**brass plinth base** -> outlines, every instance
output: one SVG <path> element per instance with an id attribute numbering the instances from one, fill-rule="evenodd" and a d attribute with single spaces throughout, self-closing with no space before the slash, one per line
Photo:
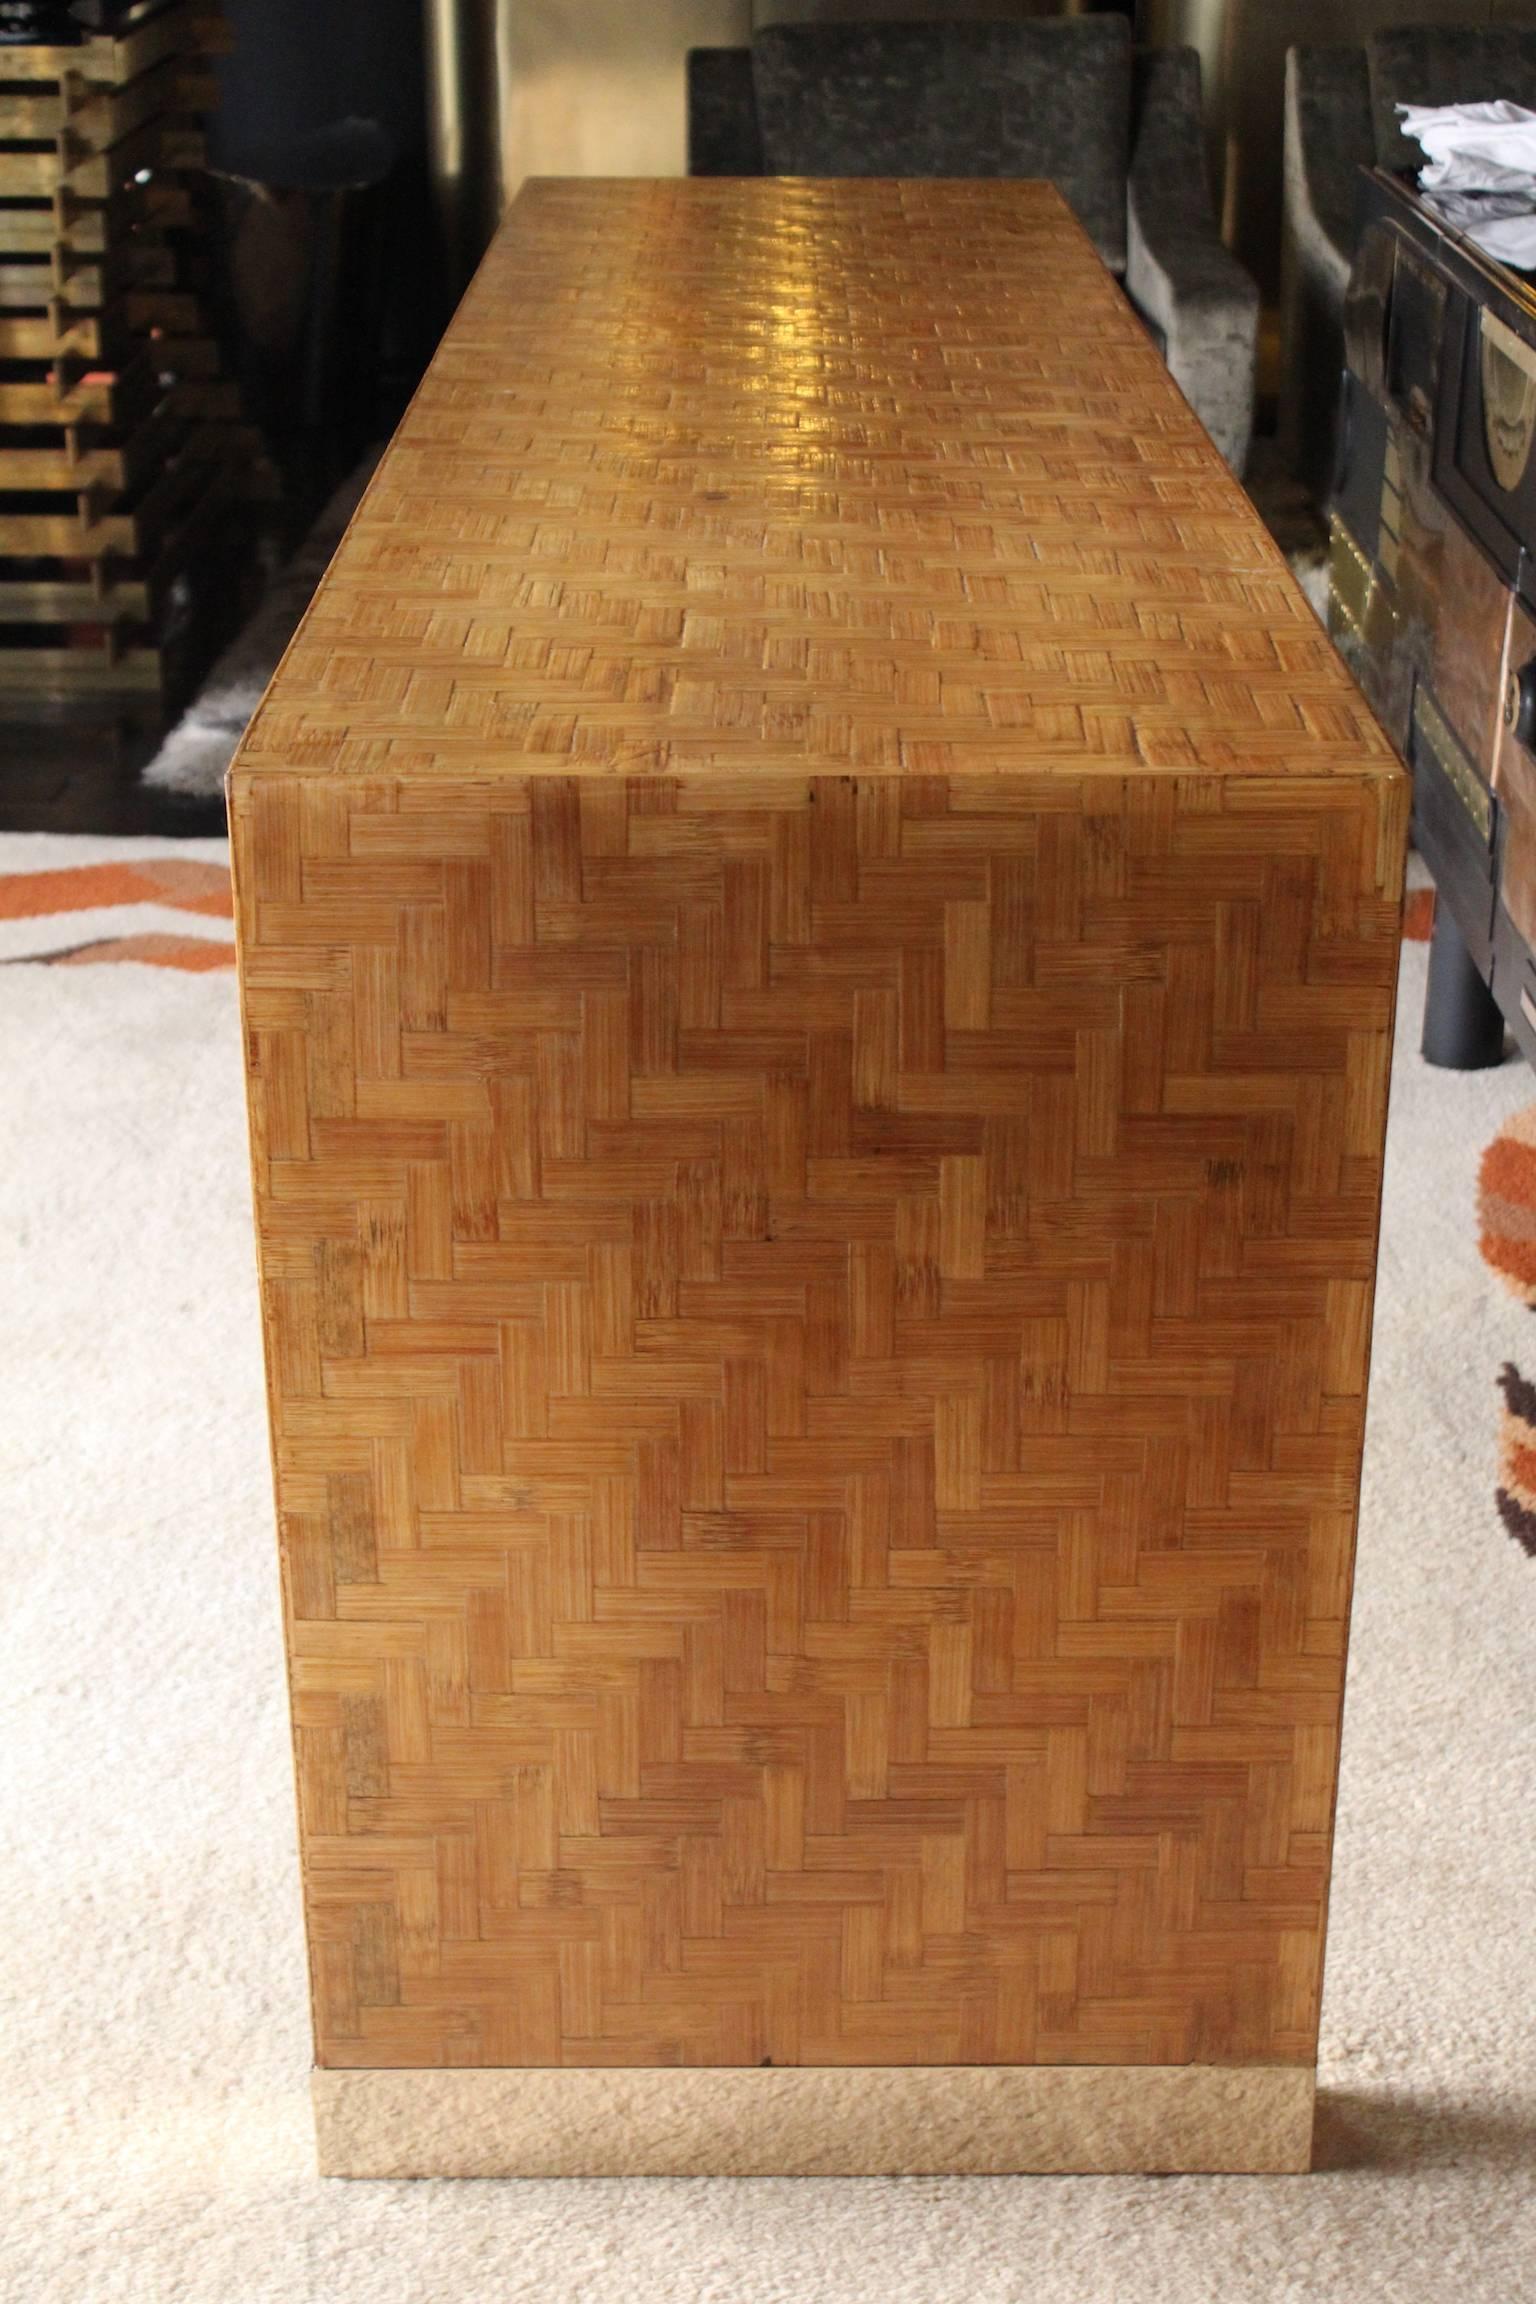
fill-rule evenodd
<path id="1" fill-rule="evenodd" d="M 860 2068 L 323 2070 L 313 2076 L 320 2169 L 326 2175 L 356 2177 L 1106 2173 L 1276 2173 L 1304 2171 L 1310 2163 L 1314 2078 L 1311 2067 L 967 2067 Z"/>

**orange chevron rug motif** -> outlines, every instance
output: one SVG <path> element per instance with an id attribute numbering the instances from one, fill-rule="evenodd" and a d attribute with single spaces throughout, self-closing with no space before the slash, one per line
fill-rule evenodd
<path id="1" fill-rule="evenodd" d="M 1499 1439 L 1499 1480 L 1495 1498 L 1503 1525 L 1529 1556 L 1536 1560 L 1536 1387 L 1525 1380 L 1513 1363 L 1506 1363 L 1498 1380 L 1506 1404 Z"/>
<path id="2" fill-rule="evenodd" d="M 1536 1104 L 1511 1116 L 1483 1154 L 1479 1172 L 1479 1244 L 1485 1262 L 1519 1301 L 1536 1310 L 1536 1108 Z M 1499 1465 L 1494 1499 L 1504 1527 L 1529 1556 L 1536 1560 L 1536 1385 L 1527 1380 L 1513 1361 L 1506 1361 L 1497 1380 L 1505 1403 L 1499 1431 Z"/>
<path id="3" fill-rule="evenodd" d="M 1432 933 L 1434 923 L 1436 892 L 1432 886 L 1410 886 L 1405 899 L 1403 926 L 1404 940 L 1413 942 L 1427 941 Z"/>
<path id="4" fill-rule="evenodd" d="M 48 836 L 0 835 L 0 965 L 24 962 L 55 966 L 133 963 L 197 973 L 233 968 L 231 886 L 223 843 L 197 842 L 181 853 L 173 842 L 78 840 Z"/>
<path id="5" fill-rule="evenodd" d="M 1511 1117 L 1483 1154 L 1478 1187 L 1479 1244 L 1486 1263 L 1521 1301 L 1536 1308 L 1536 1105 Z"/>

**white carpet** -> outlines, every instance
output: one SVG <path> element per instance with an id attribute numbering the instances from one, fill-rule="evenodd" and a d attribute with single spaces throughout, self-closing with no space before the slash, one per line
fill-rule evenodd
<path id="1" fill-rule="evenodd" d="M 271 1515 L 263 1432 L 233 978 L 144 967 L 0 965 L 0 1264 L 4 1577 L 0 1579 L 0 1955 L 6 1999 L 0 2087 L 0 2294 L 21 2304 L 475 2304 L 494 2299 L 921 2304 L 1334 2304 L 1513 2304 L 1536 2295 L 1536 1571 L 1499 1527 L 1493 1507 L 1498 1365 L 1512 1357 L 1536 1375 L 1536 1319 L 1501 1291 L 1477 1259 L 1474 1210 L 1476 1159 L 1504 1117 L 1536 1099 L 1523 1066 L 1466 1078 L 1426 1072 L 1416 1055 L 1425 952 L 1407 952 L 1323 2045 L 1322 2174 L 1284 2178 L 322 2185 L 311 2172 L 304 1978 Z M 53 865 L 70 843 L 0 839 L 0 872 Z"/>

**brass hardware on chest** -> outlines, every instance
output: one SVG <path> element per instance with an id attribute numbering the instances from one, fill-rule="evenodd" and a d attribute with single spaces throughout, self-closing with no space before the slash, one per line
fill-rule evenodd
<path id="1" fill-rule="evenodd" d="M 1536 935 L 1536 306 L 1534 284 L 1481 254 L 1423 204 L 1404 181 L 1378 169 L 1361 175 L 1358 253 L 1346 307 L 1346 361 L 1330 557 L 1330 631 L 1383 724 L 1416 769 L 1415 837 L 1440 893 L 1440 928 L 1431 965 L 1429 1060 L 1472 1067 L 1499 1061 L 1505 1044 L 1500 1015 L 1535 1062 L 1536 1034 L 1520 996 Z"/>
<path id="2" fill-rule="evenodd" d="M 1513 492 L 1525 476 L 1536 431 L 1536 352 L 1492 313 L 1485 310 L 1479 314 L 1479 365 L 1483 404 L 1485 442 L 1491 467 L 1501 489 Z"/>
<path id="3" fill-rule="evenodd" d="M 1491 798 L 1462 746 L 1425 690 L 1421 688 L 1414 698 L 1413 717 L 1415 736 L 1419 745 L 1427 746 L 1450 786 L 1486 841 L 1493 823 Z"/>
<path id="4" fill-rule="evenodd" d="M 1331 523 L 1329 573 L 1330 599 L 1335 610 L 1347 622 L 1356 641 L 1366 647 L 1380 646 L 1397 618 L 1388 589 L 1337 514 Z"/>
<path id="5" fill-rule="evenodd" d="M 1528 748 L 1536 751 L 1536 659 L 1519 669 L 1511 668 L 1507 676 L 1503 711 L 1504 723 L 1516 740 Z"/>

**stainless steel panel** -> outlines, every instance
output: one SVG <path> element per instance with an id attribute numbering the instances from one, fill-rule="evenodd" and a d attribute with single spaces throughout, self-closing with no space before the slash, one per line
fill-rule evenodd
<path id="1" fill-rule="evenodd" d="M 425 0 L 434 175 L 449 242 L 461 278 L 473 268 L 507 202 L 528 174 L 663 175 L 683 173 L 686 161 L 685 54 L 690 46 L 743 44 L 756 25 L 781 21 L 1032 16 L 1084 12 L 1090 0 L 754 0 L 595 0 Z"/>
<path id="2" fill-rule="evenodd" d="M 691 45 L 740 44 L 751 36 L 751 0 L 554 0 L 427 0 L 429 82 L 436 180 L 462 270 L 476 259 L 507 202 L 527 175 L 669 175 L 683 173 L 686 159 L 684 57 Z"/>
<path id="3" fill-rule="evenodd" d="M 790 22 L 826 22 L 978 19 L 996 21 L 1016 18 L 1092 12 L 1090 0 L 1031 0 L 757 0 L 752 14 L 756 26 Z"/>

